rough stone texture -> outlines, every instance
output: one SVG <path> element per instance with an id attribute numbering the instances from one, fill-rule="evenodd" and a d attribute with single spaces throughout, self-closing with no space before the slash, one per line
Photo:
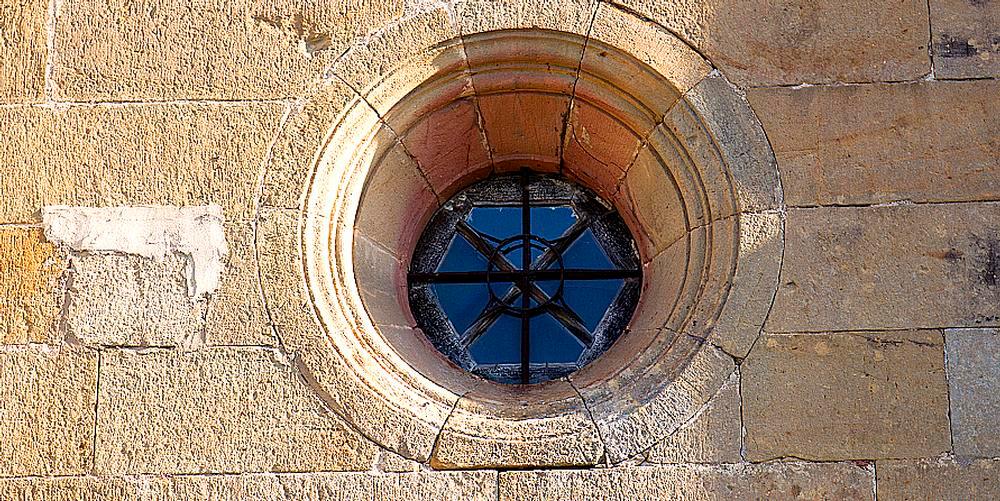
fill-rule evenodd
<path id="1" fill-rule="evenodd" d="M 907 84 L 761 89 L 750 91 L 749 99 L 767 131 L 779 164 L 786 203 L 791 206 L 875 204 L 903 200 L 919 202 L 993 200 L 1000 198 L 1000 120 L 995 119 L 1000 113 L 1000 81 L 958 82 L 928 82 Z"/>
<path id="2" fill-rule="evenodd" d="M 177 105 L 82 106 L 59 110 L 43 108 L 0 108 L 0 164 L 4 165 L 4 176 L 0 180 L 0 192 L 18 195 L 0 197 L 0 222 L 34 222 L 40 208 L 47 205 L 104 206 L 126 206 L 148 204 L 179 205 L 204 205 L 215 203 L 223 207 L 226 221 L 248 220 L 253 217 L 259 184 L 260 164 L 281 114 L 281 106 L 266 104 L 225 105 L 213 104 L 181 104 Z"/>
<path id="3" fill-rule="evenodd" d="M 454 6 L 460 30 L 463 35 L 487 31 L 536 28 L 561 31 L 583 35 L 588 32 L 598 2 L 594 0 L 528 0 L 516 2 L 501 0 L 456 0 Z"/>
<path id="4" fill-rule="evenodd" d="M 531 393 L 484 384 L 461 398 L 445 423 L 436 442 L 431 464 L 440 468 L 481 468 L 594 465 L 601 459 L 602 451 L 601 435 L 579 394 L 566 382 L 553 382 L 547 385 L 547 398 L 532 397 Z"/>
<path id="5" fill-rule="evenodd" d="M 38 102 L 42 100 L 45 83 L 45 61 L 48 53 L 46 45 L 46 19 L 49 2 L 42 0 L 30 0 L 21 2 L 6 2 L 0 6 L 0 103 Z"/>
<path id="6" fill-rule="evenodd" d="M 4 270 L 0 275 L 0 344 L 13 344 L 54 342 L 57 338 L 57 318 L 62 301 L 62 295 L 58 282 L 65 266 L 63 259 L 56 251 L 53 245 L 44 241 L 41 228 L 0 227 L 0 270 Z"/>
<path id="7" fill-rule="evenodd" d="M 887 206 L 866 208 L 825 208 L 788 210 L 785 249 L 779 288 L 766 328 L 769 332 L 834 331 L 951 326 L 960 327 L 994 326 L 1000 324 L 1000 258 L 1000 204 L 992 203 Z"/>
<path id="8" fill-rule="evenodd" d="M 248 0 L 191 3 L 174 0 L 149 0 L 136 5 L 125 2 L 95 2 L 87 0 L 65 0 L 60 6 L 56 27 L 53 77 L 59 98 L 72 100 L 215 99 L 272 99 L 301 95 L 310 82 L 318 78 L 323 68 L 333 62 L 354 39 L 375 30 L 402 14 L 404 0 L 340 0 L 304 3 L 287 0 L 256 2 Z"/>
<path id="9" fill-rule="evenodd" d="M 955 455 L 960 456 L 996 457 L 1000 456 L 1000 375 L 1000 329 L 953 329 L 945 331 L 947 372 L 950 393 L 952 432 Z"/>
<path id="10" fill-rule="evenodd" d="M 160 261 L 134 255 L 100 253 L 71 256 L 71 274 L 67 283 L 66 332 L 69 339 L 92 345 L 159 346 L 180 346 L 195 347 L 203 344 L 205 300 L 194 300 L 189 296 L 185 269 L 188 264 L 185 256 L 175 253 Z"/>
<path id="11" fill-rule="evenodd" d="M 719 0 L 692 2 L 666 2 L 659 0 L 615 0 L 621 4 L 635 10 L 672 30 L 698 49 L 730 79 L 741 86 L 753 86 L 810 83 L 893 81 L 916 79 L 928 73 L 930 68 L 927 46 L 928 30 L 927 3 L 923 0 L 900 0 L 876 3 L 860 0 L 837 2 L 817 2 L 802 0 L 757 0 L 738 2 Z"/>
<path id="12" fill-rule="evenodd" d="M 547 500 L 582 499 L 623 500 L 646 499 L 704 499 L 719 500 L 742 499 L 872 499 L 872 471 L 849 463 L 807 464 L 803 463 L 784 463 L 786 464 L 701 466 L 689 465 L 646 467 L 629 467 L 595 470 L 581 470 L 504 472 L 500 474 L 500 499 Z"/>
<path id="13" fill-rule="evenodd" d="M 995 0 L 930 0 L 930 19 L 933 37 L 932 50 L 935 78 L 961 78 L 1000 77 L 1000 7 Z"/>
<path id="14" fill-rule="evenodd" d="M 938 455 L 950 449 L 947 385 L 944 372 L 943 341 L 940 331 L 896 331 L 877 333 L 860 332 L 837 334 L 767 335 L 759 340 L 741 367 L 743 408 L 747 458 L 753 461 L 792 457 L 808 460 L 831 460 L 922 457 Z"/>
<path id="15" fill-rule="evenodd" d="M 259 281 L 255 242 L 255 230 L 252 224 L 244 223 L 226 224 L 226 241 L 229 250 L 219 289 L 209 299 L 206 316 L 205 342 L 210 345 L 274 345 L 276 341 L 268 319 Z"/>
<path id="16" fill-rule="evenodd" d="M 0 476 L 55 475 L 81 474 L 87 472 L 93 463 L 94 406 L 97 381 L 98 356 L 96 352 L 34 347 L 0 349 L 0 422 L 4 423 L 0 428 Z"/>
<path id="17" fill-rule="evenodd" d="M 27 501 L 109 501 L 130 500 L 209 499 L 221 501 L 234 501 L 250 499 L 265 501 L 321 500 L 356 501 L 382 500 L 419 501 L 444 497 L 474 501 L 496 500 L 496 472 L 429 472 L 428 471 L 393 475 L 361 473 L 267 474 L 192 476 L 130 476 L 0 479 L 0 498 Z"/>
<path id="18" fill-rule="evenodd" d="M 878 497 L 887 501 L 936 499 L 943 500 L 995 499 L 1000 495 L 1000 460 L 980 460 L 968 462 L 960 462 L 948 459 L 929 459 L 920 461 L 877 461 L 876 466 Z"/>
<path id="19" fill-rule="evenodd" d="M 264 349 L 227 349 L 215 348 L 191 353 L 157 350 L 148 352 L 110 351 L 102 355 L 97 431 L 96 470 L 103 474 L 172 473 L 216 473 L 254 471 L 311 471 L 366 470 L 371 467 L 377 447 L 344 425 L 319 399 L 278 352 Z"/>
<path id="20" fill-rule="evenodd" d="M 741 434 L 742 434 L 740 413 L 739 378 L 735 372 L 719 390 L 690 421 L 681 426 L 675 433 L 652 447 L 646 454 L 646 462 L 661 464 L 680 463 L 736 463 L 740 461 Z"/>

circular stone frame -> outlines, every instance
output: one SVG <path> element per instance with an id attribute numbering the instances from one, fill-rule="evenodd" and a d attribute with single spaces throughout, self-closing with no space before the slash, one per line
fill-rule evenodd
<path id="1" fill-rule="evenodd" d="M 459 15 L 457 27 L 444 9 L 424 11 L 388 27 L 342 57 L 285 119 L 266 163 L 256 245 L 266 306 L 284 348 L 318 395 L 359 432 L 398 455 L 441 468 L 515 467 L 615 464 L 636 456 L 673 433 L 719 391 L 758 336 L 776 290 L 783 243 L 783 202 L 775 159 L 761 127 L 743 97 L 695 51 L 666 30 L 608 4 L 554 1 L 550 9 L 519 9 L 515 3 L 497 2 L 478 16 Z M 526 165 L 538 171 L 560 171 L 613 202 L 638 241 L 644 269 L 644 291 L 628 330 L 602 357 L 565 379 L 521 388 L 482 380 L 451 364 L 416 330 L 405 299 L 407 259 L 424 225 L 441 201 L 472 181 Z M 457 150 L 435 147 L 469 137 Z M 478 143 L 486 154 L 471 154 Z"/>

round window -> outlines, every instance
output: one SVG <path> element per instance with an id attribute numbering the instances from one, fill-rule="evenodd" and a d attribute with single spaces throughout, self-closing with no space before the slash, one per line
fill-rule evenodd
<path id="1" fill-rule="evenodd" d="M 573 372 L 601 355 L 622 334 L 636 307 L 641 289 L 641 267 L 637 248 L 625 223 L 613 208 L 590 191 L 559 178 L 523 170 L 517 174 L 495 176 L 467 188 L 448 200 L 433 216 L 417 244 L 408 274 L 410 307 L 418 325 L 437 349 L 462 368 L 497 382 L 531 384 L 558 378 Z"/>

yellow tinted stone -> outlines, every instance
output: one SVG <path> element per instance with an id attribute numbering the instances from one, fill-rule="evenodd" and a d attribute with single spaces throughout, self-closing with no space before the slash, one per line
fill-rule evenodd
<path id="1" fill-rule="evenodd" d="M 62 297 L 58 282 L 64 268 L 64 261 L 51 244 L 44 241 L 41 228 L 0 227 L 0 284 L 0 344 L 16 344 L 32 342 L 50 342 L 56 339 L 56 322 Z"/>

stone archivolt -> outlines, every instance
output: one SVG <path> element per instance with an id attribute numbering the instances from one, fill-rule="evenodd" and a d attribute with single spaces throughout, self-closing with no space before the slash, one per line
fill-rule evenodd
<path id="1" fill-rule="evenodd" d="M 441 468 L 460 468 L 616 464 L 642 453 L 687 422 L 730 377 L 759 334 L 775 291 L 782 249 L 783 201 L 774 158 L 761 128 L 743 97 L 697 52 L 670 33 L 608 4 L 565 4 L 576 6 L 552 20 L 533 13 L 505 13 L 496 19 L 460 16 L 456 27 L 443 9 L 426 11 L 391 26 L 352 49 L 334 65 L 286 120 L 267 166 L 257 246 L 267 307 L 284 345 L 317 394 L 361 433 L 400 455 Z M 405 295 L 405 270 L 417 236 L 439 203 L 473 180 L 524 166 L 573 178 L 613 201 L 638 239 L 645 270 L 645 290 L 628 332 L 603 356 L 566 380 L 525 387 L 504 386 L 473 377 L 443 359 L 415 328 Z"/>

